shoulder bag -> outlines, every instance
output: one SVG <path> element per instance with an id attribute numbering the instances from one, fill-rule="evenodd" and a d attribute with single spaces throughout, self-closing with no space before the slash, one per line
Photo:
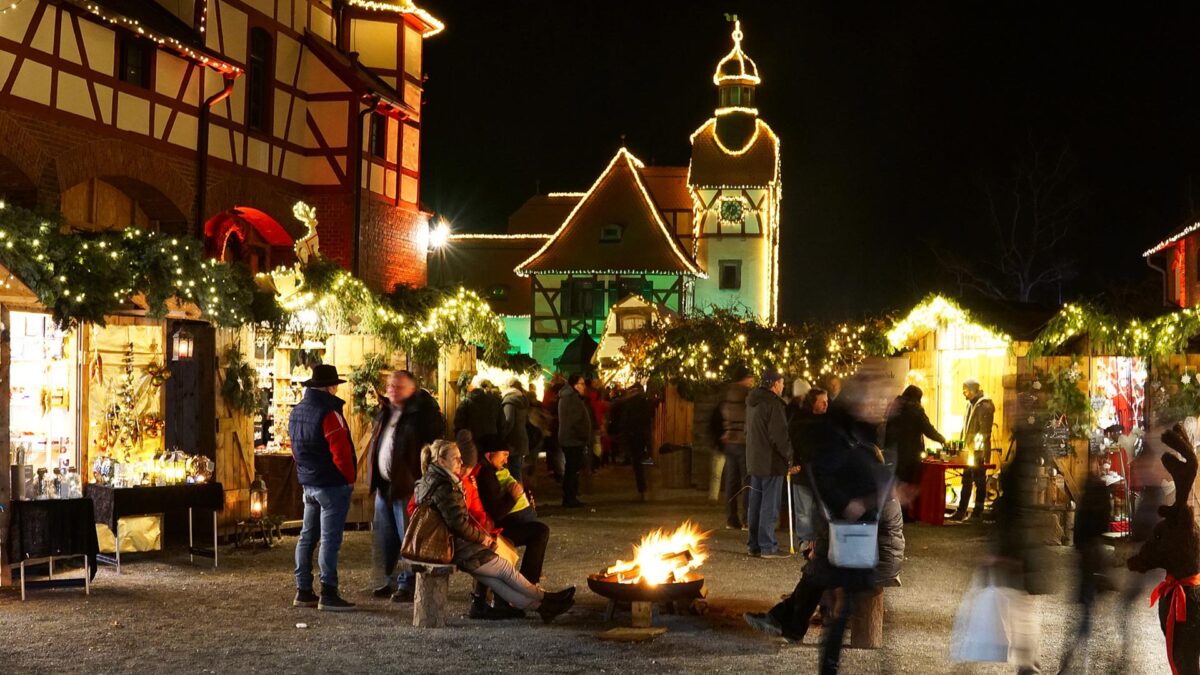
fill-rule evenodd
<path id="1" fill-rule="evenodd" d="M 833 567 L 852 569 L 874 569 L 878 563 L 878 541 L 879 519 L 867 522 L 855 521 L 835 520 L 821 496 L 811 470 L 808 474 L 814 491 L 815 500 L 820 506 L 828 522 L 829 530 L 829 543 L 828 560 Z M 876 509 L 877 513 L 881 513 L 883 501 L 891 491 L 892 481 L 889 481 L 879 501 L 880 507 Z"/>
<path id="2" fill-rule="evenodd" d="M 420 502 L 407 525 L 400 555 L 406 560 L 431 564 L 450 564 L 454 556 L 454 544 L 453 537 L 441 515 L 431 504 L 432 494 Z"/>

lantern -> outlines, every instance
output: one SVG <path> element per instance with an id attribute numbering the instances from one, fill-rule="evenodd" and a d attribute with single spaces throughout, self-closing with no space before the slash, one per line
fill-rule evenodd
<path id="1" fill-rule="evenodd" d="M 194 353 L 194 337 L 192 333 L 184 327 L 181 326 L 173 335 L 173 361 L 188 361 L 192 360 Z"/>
<path id="2" fill-rule="evenodd" d="M 261 520 L 267 512 L 268 506 L 268 491 L 266 483 L 259 474 L 255 474 L 255 478 L 250 487 L 250 518 L 253 520 Z"/>

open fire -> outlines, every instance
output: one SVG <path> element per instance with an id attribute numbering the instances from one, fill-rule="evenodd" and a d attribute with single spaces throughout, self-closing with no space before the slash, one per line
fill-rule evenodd
<path id="1" fill-rule="evenodd" d="M 701 532 L 695 523 L 686 521 L 673 532 L 668 532 L 662 529 L 655 530 L 644 536 L 639 544 L 634 546 L 634 555 L 631 561 L 618 560 L 616 564 L 605 569 L 599 580 L 624 584 L 644 584 L 652 586 L 692 581 L 700 577 L 693 573 L 707 557 L 707 550 L 703 542 L 707 537 L 707 533 Z"/>

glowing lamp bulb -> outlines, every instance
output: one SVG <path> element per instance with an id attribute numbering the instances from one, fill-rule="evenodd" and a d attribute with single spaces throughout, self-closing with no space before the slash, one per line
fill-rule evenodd
<path id="1" fill-rule="evenodd" d="M 428 245 L 430 250 L 435 250 L 440 249 L 446 246 L 449 240 L 450 234 L 450 229 L 445 221 L 440 221 L 437 225 L 430 229 Z"/>

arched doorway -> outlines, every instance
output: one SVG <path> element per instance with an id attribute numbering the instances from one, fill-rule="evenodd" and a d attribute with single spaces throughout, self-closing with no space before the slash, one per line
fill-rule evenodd
<path id="1" fill-rule="evenodd" d="M 288 265 L 295 261 L 293 236 L 276 220 L 266 213 L 253 207 L 237 206 L 211 217 L 205 224 L 204 231 L 206 255 L 227 262 L 241 262 L 247 265 L 253 273 L 265 272 L 282 265 Z"/>
<path id="2" fill-rule="evenodd" d="M 92 232 L 124 229 L 131 226 L 150 231 L 159 231 L 170 234 L 187 234 L 187 222 L 185 217 L 174 204 L 155 188 L 135 179 L 108 176 L 101 178 L 91 178 L 76 184 L 62 192 L 60 200 L 64 220 L 68 226 L 75 230 Z"/>

